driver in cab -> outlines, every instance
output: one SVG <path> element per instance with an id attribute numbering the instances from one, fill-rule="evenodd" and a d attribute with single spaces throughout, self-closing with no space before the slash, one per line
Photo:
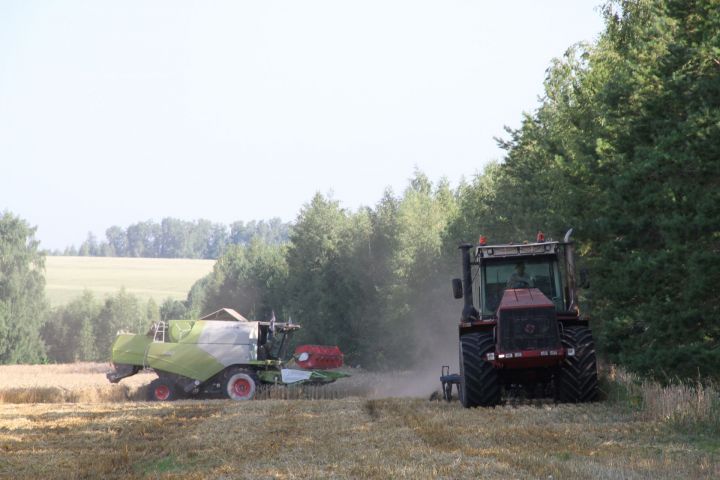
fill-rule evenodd
<path id="1" fill-rule="evenodd" d="M 518 262 L 515 267 L 515 271 L 511 275 L 506 284 L 506 288 L 516 289 L 521 288 L 531 288 L 531 278 L 526 274 L 525 269 L 525 264 L 522 262 Z"/>

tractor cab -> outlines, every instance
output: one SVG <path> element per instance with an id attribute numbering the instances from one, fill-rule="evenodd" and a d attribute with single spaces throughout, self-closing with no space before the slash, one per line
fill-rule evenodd
<path id="1" fill-rule="evenodd" d="M 473 292 L 474 302 L 479 306 L 479 310 L 482 316 L 494 316 L 506 291 L 536 289 L 551 302 L 556 311 L 565 311 L 565 301 L 559 264 L 557 256 L 554 251 L 558 246 L 550 245 L 552 253 L 539 255 L 525 256 L 520 253 L 516 256 L 494 257 L 480 250 L 481 255 L 474 266 L 474 277 L 480 279 L 477 289 Z"/>
<path id="2" fill-rule="evenodd" d="M 549 302 L 557 314 L 578 316 L 575 290 L 574 257 L 569 230 L 564 241 L 545 241 L 543 233 L 538 233 L 538 240 L 534 243 L 487 245 L 485 237 L 481 237 L 479 245 L 462 244 L 463 278 L 453 280 L 454 298 L 464 298 L 465 304 L 461 319 L 462 323 L 497 320 L 503 298 L 508 291 L 535 291 Z"/>

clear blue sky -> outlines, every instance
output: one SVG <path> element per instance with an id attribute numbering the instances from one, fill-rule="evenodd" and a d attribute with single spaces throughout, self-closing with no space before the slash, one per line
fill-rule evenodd
<path id="1" fill-rule="evenodd" d="M 603 27 L 597 0 L 431 1 L 160 1 L 61 1 L 6 0 L 0 3 L 0 211 L 8 210 L 37 226 L 41 247 L 53 249 L 81 243 L 90 230 L 102 239 L 106 227 L 171 216 L 187 220 L 202 218 L 225 223 L 277 217 L 291 221 L 315 192 L 331 193 L 348 209 L 375 204 L 388 186 L 401 193 L 416 166 L 434 180 L 447 176 L 452 185 L 481 171 L 485 163 L 503 157 L 492 137 L 504 135 L 503 126 L 519 127 L 522 112 L 535 109 L 547 66 L 575 42 L 594 40 Z"/>

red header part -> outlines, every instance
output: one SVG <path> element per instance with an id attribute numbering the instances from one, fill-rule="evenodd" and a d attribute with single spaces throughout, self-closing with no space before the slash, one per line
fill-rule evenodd
<path id="1" fill-rule="evenodd" d="M 338 368 L 343 365 L 343 355 L 338 346 L 302 345 L 295 348 L 294 356 L 299 367 L 305 369 L 329 369 Z"/>

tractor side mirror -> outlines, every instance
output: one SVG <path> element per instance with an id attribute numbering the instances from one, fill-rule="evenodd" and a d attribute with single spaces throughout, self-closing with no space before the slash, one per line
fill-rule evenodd
<path id="1" fill-rule="evenodd" d="M 455 299 L 459 299 L 463 297 L 463 288 L 461 279 L 457 278 L 453 278 L 455 279 L 452 279 L 452 283 L 453 295 Z"/>
<path id="2" fill-rule="evenodd" d="M 579 287 L 583 289 L 588 289 L 590 286 L 589 272 L 587 268 L 581 268 L 579 274 L 580 278 Z"/>

